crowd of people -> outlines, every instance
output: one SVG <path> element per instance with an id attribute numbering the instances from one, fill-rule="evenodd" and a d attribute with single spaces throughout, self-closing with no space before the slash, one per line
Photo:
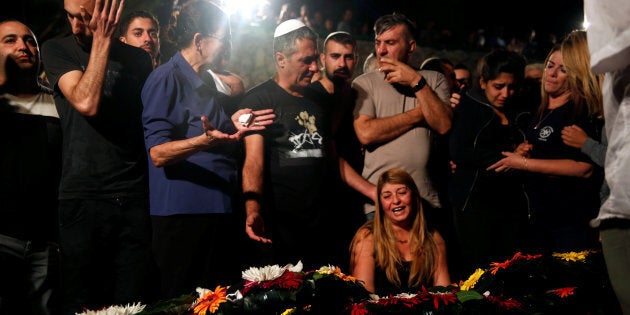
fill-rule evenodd
<path id="1" fill-rule="evenodd" d="M 411 54 L 418 49 L 416 23 L 401 13 L 383 14 L 372 24 L 374 51 L 362 66 L 358 62 L 356 30 L 342 25 L 322 37 L 308 19 L 297 17 L 279 20 L 271 37 L 273 77 L 246 90 L 242 78 L 225 68 L 232 53 L 231 17 L 220 5 L 208 0 L 187 0 L 165 26 L 150 12 L 140 10 L 124 14 L 124 1 L 63 0 L 71 35 L 39 43 L 28 25 L 16 19 L 0 21 L 0 185 L 0 314 L 74 314 L 115 304 L 150 303 L 241 280 L 241 271 L 251 266 L 296 264 L 300 260 L 308 270 L 335 264 L 362 282 L 368 291 L 381 295 L 401 293 L 424 286 L 446 286 L 490 262 L 506 260 L 516 252 L 540 253 L 602 249 L 621 314 L 630 314 L 629 288 L 630 202 L 624 173 L 629 159 L 624 115 L 630 98 L 629 25 L 630 4 L 624 3 L 614 12 L 601 1 L 584 1 L 593 29 L 573 31 L 548 50 L 543 62 L 533 63 L 521 52 L 498 47 L 484 54 L 474 70 L 445 58 L 428 58 L 417 68 L 409 62 Z M 167 59 L 161 54 L 162 43 L 177 50 Z"/>

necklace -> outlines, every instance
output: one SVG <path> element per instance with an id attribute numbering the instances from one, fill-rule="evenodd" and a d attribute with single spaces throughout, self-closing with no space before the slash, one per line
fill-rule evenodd
<path id="1" fill-rule="evenodd" d="M 547 114 L 540 118 L 538 122 L 534 127 L 534 128 L 532 129 L 537 130 L 544 121 L 553 113 L 554 109 L 549 109 L 547 113 Z"/>

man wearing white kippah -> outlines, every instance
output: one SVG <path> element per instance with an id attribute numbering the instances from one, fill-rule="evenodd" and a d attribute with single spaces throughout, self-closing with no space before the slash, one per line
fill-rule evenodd
<path id="1" fill-rule="evenodd" d="M 318 69 L 317 34 L 296 18 L 282 23 L 275 30 L 273 42 L 274 60 L 276 72 L 273 78 L 256 86 L 245 94 L 240 106 L 255 109 L 272 107 L 276 115 L 276 122 L 263 131 L 251 133 L 244 138 L 245 148 L 245 157 L 242 175 L 246 214 L 246 232 L 250 239 L 256 241 L 255 247 L 262 250 L 260 260 L 254 262 L 260 264 L 279 264 L 296 263 L 301 259 L 305 266 L 317 268 L 330 263 L 327 239 L 335 234 L 327 225 L 331 220 L 326 214 L 333 209 L 329 191 L 332 182 L 329 175 L 335 165 L 327 150 L 330 139 L 329 118 L 324 108 L 303 93 Z"/>

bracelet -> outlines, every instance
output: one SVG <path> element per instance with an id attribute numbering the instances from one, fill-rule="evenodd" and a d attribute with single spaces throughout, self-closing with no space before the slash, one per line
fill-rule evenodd
<path id="1" fill-rule="evenodd" d="M 527 157 L 523 156 L 524 163 L 524 167 L 523 169 L 527 171 L 528 169 L 528 161 Z"/>

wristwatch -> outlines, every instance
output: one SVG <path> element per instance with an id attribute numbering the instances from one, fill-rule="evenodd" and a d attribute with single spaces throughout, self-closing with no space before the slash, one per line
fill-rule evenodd
<path id="1" fill-rule="evenodd" d="M 412 91 L 415 93 L 421 90 L 427 83 L 424 77 L 421 77 L 420 81 L 413 87 L 412 86 Z"/>

